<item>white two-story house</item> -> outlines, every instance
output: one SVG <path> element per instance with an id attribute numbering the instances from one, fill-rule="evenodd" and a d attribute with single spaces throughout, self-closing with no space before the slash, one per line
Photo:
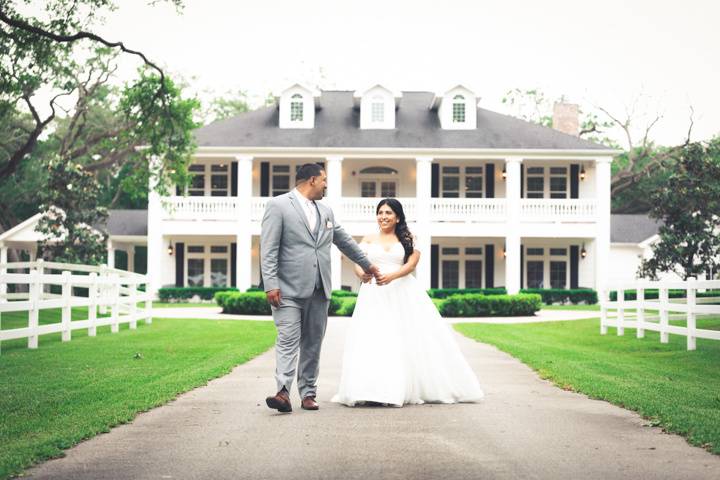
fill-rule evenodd
<path id="1" fill-rule="evenodd" d="M 162 286 L 236 286 L 242 290 L 259 283 L 259 240 L 263 210 L 268 199 L 294 188 L 296 167 L 309 161 L 323 164 L 328 176 L 327 201 L 341 225 L 358 240 L 377 229 L 374 210 L 381 197 L 397 197 L 402 203 L 422 257 L 415 276 L 428 288 L 506 287 L 511 294 L 523 288 L 598 288 L 608 277 L 610 242 L 610 164 L 617 151 L 578 138 L 577 109 L 565 104 L 556 109 L 557 123 L 564 133 L 480 108 L 476 93 L 460 85 L 441 93 L 393 91 L 380 85 L 356 91 L 318 91 L 296 83 L 277 96 L 277 104 L 208 125 L 195 132 L 198 146 L 190 170 L 194 178 L 187 189 L 164 198 L 151 191 L 147 216 L 147 263 L 153 292 Z M 359 284 L 348 261 L 333 246 L 332 287 L 356 289 Z"/>

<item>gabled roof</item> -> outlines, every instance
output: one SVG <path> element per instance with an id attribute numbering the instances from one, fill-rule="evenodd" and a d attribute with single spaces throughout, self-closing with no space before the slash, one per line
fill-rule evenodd
<path id="1" fill-rule="evenodd" d="M 647 214 L 613 214 L 611 217 L 611 243 L 631 243 L 638 244 L 643 242 L 657 234 L 662 223 L 649 217 Z"/>
<path id="2" fill-rule="evenodd" d="M 147 210 L 110 210 L 105 228 L 106 233 L 110 235 L 127 236 L 145 236 L 148 232 Z"/>
<path id="3" fill-rule="evenodd" d="M 321 99 L 323 108 L 316 113 L 314 129 L 282 129 L 278 127 L 278 109 L 273 105 L 212 123 L 195 131 L 195 137 L 199 147 L 247 147 L 352 148 L 472 148 L 499 149 L 603 150 L 612 151 L 612 149 L 539 125 L 481 108 L 477 108 L 477 128 L 469 130 L 442 130 L 436 112 L 427 109 L 435 95 L 431 92 L 402 92 L 402 100 L 396 114 L 395 128 L 387 130 L 360 130 L 360 112 L 353 107 L 353 91 L 323 91 Z"/>

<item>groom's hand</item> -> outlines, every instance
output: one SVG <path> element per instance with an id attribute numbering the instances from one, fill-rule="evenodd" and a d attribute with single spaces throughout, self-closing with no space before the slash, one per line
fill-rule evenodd
<path id="1" fill-rule="evenodd" d="M 381 274 L 379 269 L 376 265 L 372 264 L 371 264 L 366 272 L 370 274 L 377 279 Z"/>
<path id="2" fill-rule="evenodd" d="M 276 308 L 280 306 L 281 298 L 280 290 L 278 289 L 273 289 L 275 290 L 270 290 L 266 292 L 266 296 L 269 303 Z"/>

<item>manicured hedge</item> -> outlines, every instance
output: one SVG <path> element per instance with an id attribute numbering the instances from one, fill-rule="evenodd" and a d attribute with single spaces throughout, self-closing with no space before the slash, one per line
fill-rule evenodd
<path id="1" fill-rule="evenodd" d="M 668 298 L 685 298 L 687 295 L 687 291 L 682 289 L 672 289 L 668 291 Z M 659 299 L 659 289 L 648 289 L 644 291 L 644 299 L 650 300 Z M 714 291 L 701 292 L 696 292 L 696 297 L 700 298 L 705 297 L 715 297 L 720 296 L 720 291 Z M 637 290 L 625 290 L 625 300 L 637 300 Z M 611 301 L 617 301 L 617 291 L 611 291 L 609 296 Z"/>
<path id="2" fill-rule="evenodd" d="M 343 304 L 337 312 L 336 315 L 341 316 L 347 316 L 349 317 L 353 315 L 356 304 L 356 298 L 347 298 L 343 300 Z"/>
<path id="3" fill-rule="evenodd" d="M 167 302 L 190 299 L 196 295 L 200 298 L 206 300 L 212 300 L 217 292 L 232 291 L 237 291 L 237 288 L 231 287 L 165 287 L 158 290 L 158 294 L 160 301 Z"/>
<path id="4" fill-rule="evenodd" d="M 271 315 L 271 309 L 264 292 L 219 292 L 215 294 L 215 300 L 222 309 L 223 313 L 258 315 Z"/>
<path id="5" fill-rule="evenodd" d="M 520 293 L 516 295 L 499 295 L 461 294 L 453 295 L 444 300 L 438 309 L 444 317 L 475 317 L 498 316 L 532 316 L 542 307 L 541 295 Z"/>
<path id="6" fill-rule="evenodd" d="M 341 297 L 357 297 L 357 292 L 348 291 L 344 290 L 333 290 L 332 292 L 332 296 L 340 298 Z"/>
<path id="7" fill-rule="evenodd" d="M 495 295 L 502 295 L 507 294 L 506 288 L 485 288 L 487 289 L 473 288 L 462 289 L 454 288 L 446 288 L 444 289 L 432 289 L 428 290 L 428 293 L 431 298 L 446 298 L 452 295 L 461 294 L 472 294 Z"/>
<path id="8" fill-rule="evenodd" d="M 548 304 L 554 304 L 559 303 L 566 304 L 568 303 L 577 304 L 583 303 L 588 304 L 596 304 L 598 300 L 597 292 L 591 289 L 522 289 L 520 293 L 539 294 L 542 298 L 543 303 Z"/>

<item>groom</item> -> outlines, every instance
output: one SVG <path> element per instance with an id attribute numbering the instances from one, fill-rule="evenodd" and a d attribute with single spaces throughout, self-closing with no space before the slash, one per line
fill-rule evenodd
<path id="1" fill-rule="evenodd" d="M 378 276 L 379 270 L 372 265 L 353 239 L 336 223 L 331 209 L 315 201 L 322 199 L 327 183 L 326 172 L 319 164 L 311 163 L 301 166 L 296 175 L 296 187 L 293 191 L 268 200 L 262 221 L 260 245 L 262 278 L 277 330 L 276 349 L 276 368 L 277 394 L 266 398 L 267 407 L 283 412 L 292 412 L 289 394 L 297 366 L 298 386 L 302 409 L 317 410 L 319 405 L 315 402 L 321 344 L 325 333 L 331 288 L 331 243 L 335 244 L 350 260 L 360 265 L 366 272 Z"/>

